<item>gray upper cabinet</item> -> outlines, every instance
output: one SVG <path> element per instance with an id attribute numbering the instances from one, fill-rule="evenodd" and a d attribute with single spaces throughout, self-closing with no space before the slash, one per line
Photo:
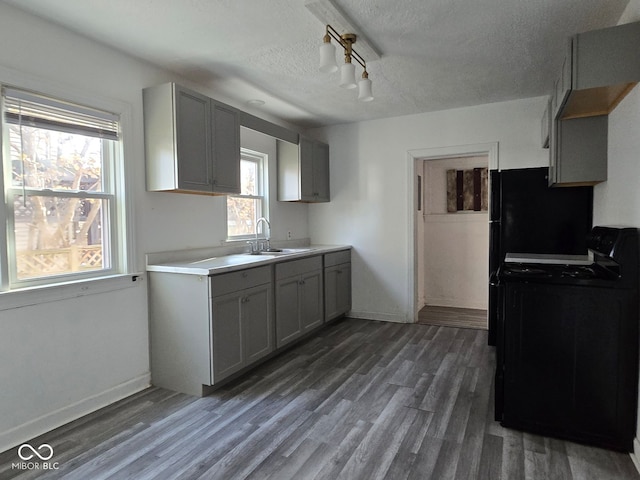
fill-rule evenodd
<path id="1" fill-rule="evenodd" d="M 171 191 L 215 194 L 240 193 L 240 132 L 238 112 L 232 108 L 191 90 L 172 83 L 143 89 L 146 163 L 147 171 L 147 191 Z"/>
<path id="2" fill-rule="evenodd" d="M 635 85 L 640 79 L 640 21 L 623 25 L 582 33 L 574 36 L 569 42 L 569 48 L 563 64 L 556 93 L 557 101 L 555 116 L 559 115 L 564 119 L 603 115 L 610 113 Z"/>
<path id="3" fill-rule="evenodd" d="M 278 141 L 278 200 L 283 201 L 316 202 L 330 202 L 329 159 L 329 145 L 301 136 L 298 145 L 283 141 Z"/>
<path id="4" fill-rule="evenodd" d="M 571 93 L 572 85 L 572 53 L 573 39 L 569 39 L 559 76 L 554 85 L 554 96 L 555 100 L 553 108 L 552 115 L 554 118 L 559 116 L 566 103 Z"/>
<path id="5" fill-rule="evenodd" d="M 605 181 L 607 176 L 608 115 L 595 116 L 554 121 L 554 131 L 551 136 L 550 147 L 550 155 L 551 155 L 549 180 L 551 185 L 560 186 L 576 186 L 593 185 Z"/>
<path id="6" fill-rule="evenodd" d="M 607 179 L 608 115 L 640 79 L 640 22 L 638 22 L 574 35 L 569 41 L 561 70 L 552 91 L 549 139 L 549 150 L 550 166 L 549 185 L 556 186 L 594 185 Z"/>

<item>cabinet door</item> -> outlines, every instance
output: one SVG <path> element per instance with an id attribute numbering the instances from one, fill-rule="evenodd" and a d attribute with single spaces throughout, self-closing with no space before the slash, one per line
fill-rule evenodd
<path id="1" fill-rule="evenodd" d="M 561 120 L 556 123 L 556 179 L 557 183 L 574 184 L 592 184 L 605 181 L 607 177 L 608 120 L 607 115 Z"/>
<path id="2" fill-rule="evenodd" d="M 212 299 L 212 322 L 213 326 L 212 345 L 213 370 L 215 383 L 241 369 L 244 365 L 243 339 L 241 315 L 242 297 L 242 292 L 235 292 Z"/>
<path id="3" fill-rule="evenodd" d="M 343 264 L 338 266 L 337 275 L 337 290 L 336 294 L 337 304 L 337 311 L 338 315 L 343 315 L 351 310 L 351 300 L 352 296 L 351 287 L 351 264 Z"/>
<path id="4" fill-rule="evenodd" d="M 302 332 L 304 332 L 319 326 L 323 323 L 324 318 L 323 301 L 323 296 L 322 271 L 319 270 L 302 275 L 299 282 L 300 290 L 300 321 Z"/>
<path id="5" fill-rule="evenodd" d="M 572 68 L 573 46 L 573 42 L 571 38 L 568 41 L 566 52 L 558 80 L 555 85 L 556 89 L 555 94 L 556 98 L 555 109 L 553 113 L 553 118 L 559 118 L 563 108 L 569 98 L 571 92 L 572 82 Z"/>
<path id="6" fill-rule="evenodd" d="M 299 313 L 300 309 L 299 288 L 299 283 L 300 279 L 296 276 L 283 279 L 278 281 L 276 285 L 276 327 L 277 347 L 280 347 L 300 336 L 302 332 Z"/>
<path id="7" fill-rule="evenodd" d="M 330 181 L 329 177 L 330 173 L 329 162 L 329 145 L 319 142 L 314 142 L 313 151 L 313 187 L 314 201 L 319 202 L 330 202 Z"/>
<path id="8" fill-rule="evenodd" d="M 264 285 L 244 291 L 241 299 L 242 313 L 242 325 L 244 340 L 244 356 L 245 364 L 248 365 L 270 353 L 274 350 L 273 337 L 272 292 L 271 285 Z"/>
<path id="9" fill-rule="evenodd" d="M 346 313 L 351 310 L 351 268 L 350 264 L 341 264 L 325 268 L 324 275 L 325 299 L 325 318 L 327 321 L 338 317 Z"/>
<path id="10" fill-rule="evenodd" d="M 214 170 L 213 191 L 221 193 L 240 193 L 240 155 L 239 120 L 237 111 L 212 101 L 211 109 L 213 120 L 212 150 L 213 166 Z"/>
<path id="11" fill-rule="evenodd" d="M 299 180 L 300 184 L 300 199 L 304 201 L 315 201 L 314 180 L 313 182 L 314 170 L 313 160 L 314 152 L 314 142 L 301 136 L 299 140 L 299 148 L 300 176 Z"/>
<path id="12" fill-rule="evenodd" d="M 178 188 L 183 190 L 208 191 L 212 190 L 211 149 L 210 133 L 211 123 L 210 102 L 208 98 L 195 92 L 176 86 L 175 91 L 175 114 L 176 144 Z"/>
<path id="13" fill-rule="evenodd" d="M 338 305 L 338 270 L 339 266 L 333 266 L 331 267 L 325 268 L 324 273 L 325 306 L 325 318 L 327 321 L 335 318 L 339 316 Z"/>

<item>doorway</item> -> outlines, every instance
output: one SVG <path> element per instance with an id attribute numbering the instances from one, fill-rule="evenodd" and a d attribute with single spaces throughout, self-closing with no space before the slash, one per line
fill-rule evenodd
<path id="1" fill-rule="evenodd" d="M 414 322 L 437 324 L 448 324 L 469 328 L 486 328 L 486 311 L 488 299 L 488 253 L 489 249 L 488 180 L 483 193 L 487 199 L 481 209 L 460 206 L 452 211 L 451 204 L 451 178 L 447 188 L 447 175 L 464 176 L 480 169 L 485 169 L 483 175 L 488 176 L 488 169 L 497 168 L 497 143 L 413 151 L 409 152 L 413 176 L 411 228 L 411 250 L 413 254 L 412 265 Z"/>

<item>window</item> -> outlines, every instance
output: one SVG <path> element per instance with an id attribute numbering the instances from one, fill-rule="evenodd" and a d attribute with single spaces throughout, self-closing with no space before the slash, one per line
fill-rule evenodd
<path id="1" fill-rule="evenodd" d="M 261 217 L 267 217 L 267 198 L 265 181 L 266 177 L 265 171 L 266 155 L 242 149 L 240 174 L 241 178 L 241 191 L 240 195 L 227 196 L 227 235 L 230 240 L 254 237 L 256 233 L 256 222 Z"/>
<path id="2" fill-rule="evenodd" d="M 69 103 L 26 91 L 5 87 L 2 92 L 4 108 L 2 117 L 4 198 L 0 217 L 6 219 L 6 251 L 2 253 L 2 290 L 101 276 L 121 272 L 119 251 L 120 239 L 117 223 L 120 207 L 117 200 L 116 166 L 120 150 L 119 119 L 117 115 Z"/>

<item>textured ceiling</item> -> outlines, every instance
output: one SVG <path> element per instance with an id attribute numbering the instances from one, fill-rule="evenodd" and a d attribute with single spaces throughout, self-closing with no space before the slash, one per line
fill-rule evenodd
<path id="1" fill-rule="evenodd" d="M 261 111 L 304 127 L 310 127 L 455 108 L 548 94 L 564 54 L 567 37 L 576 33 L 615 24 L 630 0 L 334 0 L 334 4 L 345 13 L 357 30 L 366 36 L 381 55 L 381 59 L 367 62 L 376 100 L 369 103 L 357 102 L 357 91 L 338 88 L 338 74 L 321 74 L 318 70 L 318 50 L 325 27 L 305 6 L 304 0 L 2 0 L 7 3 L 211 87 L 242 105 L 250 99 L 261 99 L 266 103 L 257 110 L 247 105 L 247 110 L 259 115 Z"/>

